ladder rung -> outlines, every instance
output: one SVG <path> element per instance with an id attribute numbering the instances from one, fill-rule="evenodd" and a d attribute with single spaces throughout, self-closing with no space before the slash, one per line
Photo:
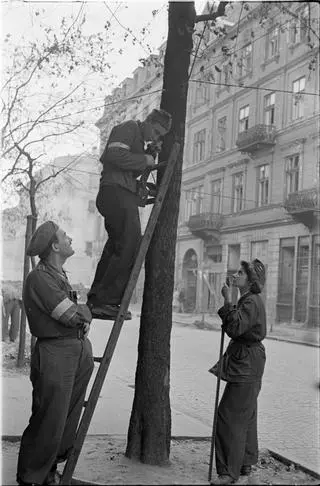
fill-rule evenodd
<path id="1" fill-rule="evenodd" d="M 93 357 L 93 358 L 95 362 L 99 362 L 99 364 L 102 360 L 102 357 Z"/>
<path id="2" fill-rule="evenodd" d="M 154 204 L 155 200 L 155 198 L 149 198 L 146 202 L 145 204 L 147 205 L 150 204 Z"/>

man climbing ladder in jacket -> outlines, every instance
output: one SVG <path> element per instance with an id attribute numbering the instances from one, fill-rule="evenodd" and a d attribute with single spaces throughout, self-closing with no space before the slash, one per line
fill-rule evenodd
<path id="1" fill-rule="evenodd" d="M 153 156 L 145 153 L 145 143 L 149 141 L 156 143 L 171 129 L 171 115 L 165 111 L 153 109 L 143 122 L 131 120 L 121 123 L 113 128 L 100 160 L 103 166 L 96 203 L 99 212 L 104 218 L 105 228 L 108 233 L 108 239 L 103 250 L 88 297 L 87 304 L 91 311 L 93 317 L 104 319 L 115 319 L 131 272 L 141 239 L 141 229 L 138 206 L 139 200 L 137 193 L 137 179 L 145 169 L 155 167 L 155 162 Z M 130 320 L 131 316 L 128 312 L 126 318 Z"/>

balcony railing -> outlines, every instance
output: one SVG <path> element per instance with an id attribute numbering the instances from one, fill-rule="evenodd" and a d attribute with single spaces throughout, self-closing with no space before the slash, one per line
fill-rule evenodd
<path id="1" fill-rule="evenodd" d="M 219 240 L 220 234 L 220 230 L 223 223 L 223 216 L 220 214 L 207 212 L 205 213 L 201 213 L 196 215 L 192 215 L 188 220 L 187 225 L 192 233 L 196 236 L 201 238 L 205 240 L 212 239 Z"/>
<path id="2" fill-rule="evenodd" d="M 284 204 L 285 208 L 297 221 L 301 222 L 307 226 L 312 227 L 315 221 L 319 215 L 320 208 L 320 204 L 319 189 L 316 187 L 314 187 L 289 194 Z"/>
<path id="3" fill-rule="evenodd" d="M 259 124 L 254 126 L 243 132 L 239 133 L 236 142 L 238 149 L 242 152 L 249 153 L 253 153 L 263 148 L 274 145 L 275 141 L 276 131 L 274 125 L 269 125 Z"/>

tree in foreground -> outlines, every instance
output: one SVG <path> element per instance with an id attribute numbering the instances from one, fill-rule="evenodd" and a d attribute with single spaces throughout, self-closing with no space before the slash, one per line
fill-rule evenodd
<path id="1" fill-rule="evenodd" d="M 171 113 L 173 118 L 172 131 L 166 136 L 160 160 L 167 160 L 174 142 L 180 142 L 180 151 L 174 172 L 145 261 L 145 279 L 138 350 L 138 360 L 135 381 L 135 393 L 128 434 L 126 456 L 137 459 L 144 463 L 161 465 L 168 463 L 170 451 L 171 431 L 170 384 L 170 343 L 172 323 L 172 300 L 174 281 L 175 252 L 181 181 L 190 59 L 193 47 L 193 36 L 196 17 L 194 2 L 169 2 L 169 27 L 164 66 L 163 92 L 160 107 Z M 217 15 L 223 15 L 224 1 L 222 7 Z"/>

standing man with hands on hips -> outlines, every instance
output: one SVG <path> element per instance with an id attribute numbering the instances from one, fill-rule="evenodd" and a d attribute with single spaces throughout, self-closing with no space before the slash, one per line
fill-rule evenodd
<path id="1" fill-rule="evenodd" d="M 96 201 L 97 209 L 104 219 L 105 228 L 108 234 L 108 239 L 102 252 L 88 296 L 87 304 L 91 311 L 93 317 L 104 319 L 115 319 L 134 263 L 141 239 L 141 227 L 138 207 L 139 199 L 137 192 L 137 178 L 148 168 L 152 168 L 156 165 L 153 156 L 145 152 L 145 142 L 161 143 L 161 138 L 171 129 L 171 115 L 165 111 L 153 109 L 143 122 L 131 120 L 123 122 L 112 129 L 106 146 L 100 159 L 103 165 L 99 190 Z M 125 318 L 130 319 L 132 315 L 128 312 Z"/>

